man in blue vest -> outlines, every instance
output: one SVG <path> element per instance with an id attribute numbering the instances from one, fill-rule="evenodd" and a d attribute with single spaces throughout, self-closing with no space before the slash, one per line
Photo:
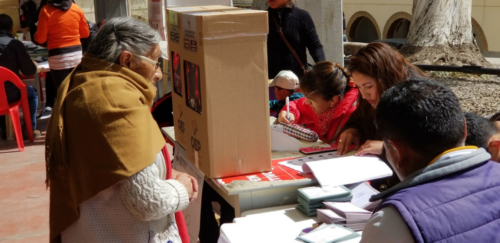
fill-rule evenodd
<path id="1" fill-rule="evenodd" d="M 382 199 L 381 203 L 364 228 L 362 242 L 500 242 L 500 163 L 490 162 L 490 155 L 483 148 L 479 149 L 473 146 L 464 146 L 466 131 L 465 119 L 458 100 L 451 90 L 444 86 L 428 80 L 409 80 L 391 88 L 383 94 L 376 110 L 376 125 L 383 140 L 387 158 L 401 180 L 398 185 L 371 198 L 372 201 Z"/>

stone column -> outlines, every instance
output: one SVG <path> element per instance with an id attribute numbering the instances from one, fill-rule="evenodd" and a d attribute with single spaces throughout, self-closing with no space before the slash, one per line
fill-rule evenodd
<path id="1" fill-rule="evenodd" d="M 343 41 L 342 4 L 342 0 L 293 0 L 296 6 L 309 12 L 315 24 L 317 33 L 324 48 L 326 56 L 326 60 L 340 63 L 342 65 L 344 64 Z M 308 63 L 314 64 L 313 59 L 308 55 Z"/>

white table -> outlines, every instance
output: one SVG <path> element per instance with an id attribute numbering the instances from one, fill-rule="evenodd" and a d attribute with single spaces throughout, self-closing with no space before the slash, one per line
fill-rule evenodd
<path id="1" fill-rule="evenodd" d="M 235 209 L 235 216 L 239 217 L 242 212 L 248 211 L 254 209 L 266 208 L 276 206 L 293 204 L 297 202 L 296 197 L 297 189 L 302 187 L 316 185 L 319 183 L 314 179 L 304 179 L 285 181 L 267 181 L 263 182 L 245 181 L 235 181 L 229 184 L 220 186 L 209 178 L 205 177 L 205 181 Z M 297 151 L 290 151 L 286 152 L 272 152 L 272 159 L 304 157 L 304 155 Z M 170 140 L 171 143 L 175 143 L 175 136 L 174 127 L 162 128 L 162 132 L 167 136 L 167 140 Z M 307 146 L 312 146 L 310 142 Z"/>

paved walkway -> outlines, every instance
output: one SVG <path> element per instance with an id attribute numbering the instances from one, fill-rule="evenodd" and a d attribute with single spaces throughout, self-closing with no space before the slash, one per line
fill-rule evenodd
<path id="1" fill-rule="evenodd" d="M 0 140 L 0 243 L 23 242 L 48 242 L 49 238 L 49 193 L 45 187 L 44 135 L 32 143 L 25 141 L 25 152 L 18 152 L 16 140 L 12 141 Z M 45 130 L 46 122 L 40 121 L 38 127 L 41 130 Z"/>

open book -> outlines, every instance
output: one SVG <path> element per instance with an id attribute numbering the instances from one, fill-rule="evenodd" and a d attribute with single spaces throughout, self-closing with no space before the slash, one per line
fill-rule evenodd
<path id="1" fill-rule="evenodd" d="M 375 156 L 350 156 L 346 157 L 341 157 L 317 161 L 307 162 L 302 165 L 302 171 L 305 173 L 312 173 L 323 188 L 331 186 L 343 185 L 355 183 L 392 176 L 392 171 L 387 164 Z"/>

